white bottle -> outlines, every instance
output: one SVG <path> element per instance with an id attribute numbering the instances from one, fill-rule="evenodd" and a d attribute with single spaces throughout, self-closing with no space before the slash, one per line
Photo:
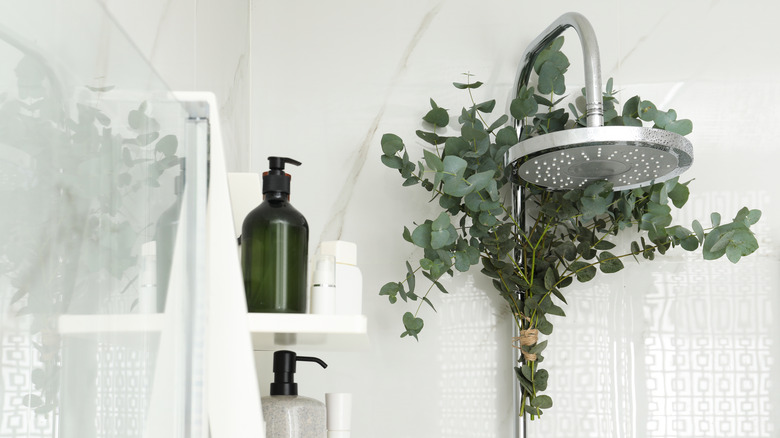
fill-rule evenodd
<path id="1" fill-rule="evenodd" d="M 310 312 L 314 314 L 336 314 L 336 308 L 335 256 L 325 254 L 321 254 L 316 257 L 315 264 L 315 268 L 312 280 L 311 296 L 310 300 L 311 306 Z"/>
<path id="2" fill-rule="evenodd" d="M 350 438 L 351 422 L 352 397 L 350 393 L 327 393 L 326 396 L 327 434 L 328 438 Z"/>
<path id="3" fill-rule="evenodd" d="M 357 248 L 355 243 L 343 241 L 327 241 L 320 244 L 320 253 L 324 255 L 331 255 L 335 257 L 336 267 L 335 273 L 336 291 L 335 313 L 342 315 L 358 315 L 362 314 L 362 275 L 357 265 Z"/>
<path id="4" fill-rule="evenodd" d="M 139 284 L 138 313 L 145 314 L 157 313 L 157 279 L 156 242 L 154 241 L 144 243 L 141 247 L 141 253 L 139 271 Z"/>

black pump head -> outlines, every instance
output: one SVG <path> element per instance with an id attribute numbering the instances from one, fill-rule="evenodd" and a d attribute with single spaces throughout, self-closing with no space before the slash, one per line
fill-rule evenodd
<path id="1" fill-rule="evenodd" d="M 270 395 L 298 395 L 297 385 L 294 381 L 294 375 L 296 371 L 296 362 L 301 361 L 314 362 L 320 364 L 323 368 L 327 368 L 327 364 L 319 358 L 313 357 L 299 356 L 294 352 L 286 350 L 281 350 L 274 353 L 273 365 L 274 379 L 270 386 Z"/>
<path id="2" fill-rule="evenodd" d="M 268 157 L 270 170 L 264 173 L 262 178 L 263 182 L 263 194 L 268 196 L 273 199 L 279 199 L 288 198 L 290 191 L 290 184 L 291 176 L 284 172 L 285 164 L 292 164 L 298 166 L 302 165 L 299 161 L 285 157 L 278 157 L 272 156 Z"/>

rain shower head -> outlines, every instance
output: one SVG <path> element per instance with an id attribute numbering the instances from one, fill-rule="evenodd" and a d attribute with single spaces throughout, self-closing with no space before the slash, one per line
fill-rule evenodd
<path id="1" fill-rule="evenodd" d="M 515 164 L 515 173 L 521 179 L 535 185 L 551 189 L 574 189 L 598 180 L 606 180 L 612 183 L 614 190 L 624 190 L 659 182 L 678 176 L 692 165 L 692 147 L 689 141 L 680 135 L 667 131 L 644 127 L 614 126 L 599 126 L 559 131 L 530 138 L 515 145 L 507 152 L 506 159 Z"/>
<path id="2" fill-rule="evenodd" d="M 624 190 L 664 181 L 679 175 L 689 168 L 693 161 L 693 149 L 691 143 L 681 135 L 659 129 L 625 126 L 604 126 L 599 51 L 594 32 L 590 24 L 580 13 L 568 13 L 561 16 L 527 47 L 517 75 L 511 98 L 515 98 L 520 88 L 528 84 L 536 57 L 552 41 L 569 27 L 573 27 L 580 37 L 585 68 L 587 110 L 586 127 L 559 131 L 532 137 L 518 143 L 507 152 L 504 161 L 515 166 L 515 176 L 526 182 L 552 190 L 575 189 L 597 180 L 607 180 L 613 184 L 613 190 Z M 522 121 L 515 120 L 515 126 L 522 126 Z"/>

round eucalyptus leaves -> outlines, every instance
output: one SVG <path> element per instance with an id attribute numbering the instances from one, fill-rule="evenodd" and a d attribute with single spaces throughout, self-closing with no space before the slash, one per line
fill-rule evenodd
<path id="1" fill-rule="evenodd" d="M 512 216 L 506 190 L 511 184 L 511 169 L 504 168 L 504 153 L 520 139 L 585 125 L 582 96 L 565 108 L 558 108 L 565 99 L 565 73 L 570 62 L 560 50 L 564 39 L 558 38 L 538 56 L 534 67 L 538 76 L 537 87 L 523 87 L 509 106 L 512 117 L 525 121 L 522 132 L 505 125 L 510 116 L 503 114 L 489 122 L 496 100 L 477 103 L 472 93 L 482 82 L 454 83 L 454 87 L 468 91 L 471 105 L 462 109 L 458 117 L 459 135 L 441 136 L 442 130 L 451 124 L 449 112 L 430 99 L 431 108 L 422 118 L 430 129 L 416 131 L 417 136 L 433 147 L 423 150 L 422 159 L 413 162 L 401 137 L 387 133 L 381 138 L 383 164 L 399 171 L 405 187 L 419 185 L 437 199 L 442 212 L 410 229 L 404 226 L 403 238 L 422 250 L 422 257 L 412 263 L 406 261 L 406 278 L 384 284 L 379 293 L 394 303 L 399 299 L 417 302 L 416 311 L 403 314 L 404 336 L 418 337 L 425 324 L 419 313 L 423 302 L 435 309 L 428 295 L 435 288 L 447 294 L 440 278 L 479 266 L 511 308 L 524 342 L 516 346 L 524 353 L 515 370 L 522 392 L 522 411 L 533 418 L 554 404 L 549 396 L 540 394 L 546 390 L 549 372 L 540 367 L 548 340 L 538 341 L 536 333 L 549 336 L 553 331 L 553 316 L 564 317 L 565 287 L 594 279 L 599 271 L 605 274 L 621 271 L 627 257 L 650 259 L 678 246 L 690 252 L 701 248 L 704 260 L 724 257 L 735 263 L 759 247 L 750 227 L 760 219 L 761 211 L 742 208 L 729 223 L 722 223 L 720 214 L 712 213 L 707 229 L 697 220 L 689 228 L 672 224 L 672 208 L 683 208 L 689 197 L 688 182 L 680 183 L 677 178 L 646 187 L 614 192 L 609 182 L 597 181 L 579 190 L 549 191 L 526 184 L 524 204 L 530 208 L 529 219 L 523 228 Z M 627 100 L 619 112 L 611 78 L 603 95 L 605 125 L 649 126 L 686 135 L 692 131 L 691 120 L 678 120 L 675 110 L 663 111 L 637 95 Z M 613 237 L 628 232 L 634 239 L 627 249 L 617 251 Z M 416 276 L 419 272 L 430 284 L 422 294 L 416 292 Z"/>

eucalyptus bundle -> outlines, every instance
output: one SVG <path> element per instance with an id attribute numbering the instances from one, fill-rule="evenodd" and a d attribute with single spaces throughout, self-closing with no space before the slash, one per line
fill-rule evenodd
<path id="1" fill-rule="evenodd" d="M 565 75 L 570 63 L 561 50 L 563 38 L 559 37 L 540 53 L 535 62 L 536 86 L 522 87 L 509 105 L 510 116 L 524 122 L 521 132 L 509 125 L 509 115 L 492 116 L 496 100 L 477 102 L 473 92 L 483 83 L 468 81 L 452 85 L 468 93 L 469 106 L 462 108 L 457 118 L 459 135 L 441 136 L 451 122 L 450 112 L 430 98 L 430 108 L 422 118 L 427 129 L 416 131 L 416 135 L 431 146 L 422 149 L 422 158 L 413 162 L 401 137 L 388 133 L 381 138 L 383 164 L 398 171 L 405 186 L 418 186 L 430 193 L 441 209 L 439 214 L 403 231 L 402 238 L 422 250 L 422 258 L 406 262 L 406 278 L 384 284 L 379 293 L 393 302 L 416 302 L 416 311 L 403 314 L 403 336 L 418 338 L 425 321 L 419 316 L 423 302 L 436 311 L 429 296 L 434 289 L 447 294 L 442 277 L 468 271 L 477 264 L 509 306 L 520 334 L 512 346 L 523 352 L 515 370 L 522 393 L 521 414 L 528 413 L 532 419 L 554 404 L 546 394 L 549 372 L 541 367 L 548 340 L 540 341 L 539 335 L 552 335 L 555 317 L 564 317 L 565 288 L 575 283 L 592 281 L 599 272 L 606 274 L 621 271 L 627 258 L 651 260 L 676 246 L 688 251 L 701 250 L 704 259 L 711 260 L 725 256 L 734 263 L 759 248 L 750 227 L 760 219 L 761 211 L 744 207 L 727 224 L 718 213 L 712 213 L 707 227 L 695 219 L 688 228 L 673 224 L 672 209 L 683 208 L 689 197 L 688 182 L 682 183 L 676 178 L 641 188 L 615 192 L 608 181 L 596 181 L 578 190 L 551 191 L 518 181 L 504 162 L 504 154 L 520 140 L 557 131 L 585 126 L 584 96 L 563 107 L 566 96 Z M 694 129 L 690 120 L 678 120 L 675 110 L 663 111 L 637 95 L 628 99 L 620 110 L 611 78 L 603 94 L 605 125 L 647 126 L 686 135 Z M 513 218 L 509 190 L 517 183 L 525 186 L 522 202 L 528 207 L 528 221 Z M 617 251 L 614 236 L 629 232 L 632 239 L 628 247 Z M 416 292 L 417 273 L 429 282 L 424 292 Z"/>

